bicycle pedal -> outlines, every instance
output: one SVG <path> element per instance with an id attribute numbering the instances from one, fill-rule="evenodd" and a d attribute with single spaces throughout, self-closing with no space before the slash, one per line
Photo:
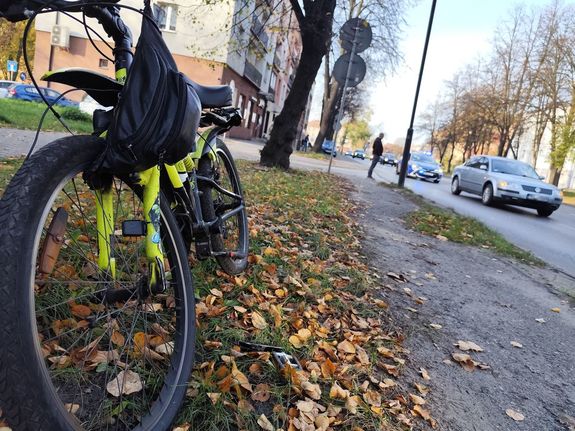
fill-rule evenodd
<path id="1" fill-rule="evenodd" d="M 131 237 L 141 236 L 145 236 L 146 232 L 146 223 L 141 220 L 127 220 L 122 222 L 122 236 Z"/>
<path id="2" fill-rule="evenodd" d="M 271 353 L 273 361 L 277 368 L 282 374 L 285 368 L 289 366 L 295 370 L 301 370 L 303 369 L 297 358 L 296 358 L 290 354 L 286 353 L 282 351 L 281 352 L 273 351 Z"/>

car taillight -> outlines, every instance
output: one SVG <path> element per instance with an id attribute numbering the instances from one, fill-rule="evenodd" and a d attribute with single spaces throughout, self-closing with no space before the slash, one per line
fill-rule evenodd
<path id="1" fill-rule="evenodd" d="M 7 92 L 12 96 L 14 96 L 16 93 L 15 89 L 12 89 Z"/>

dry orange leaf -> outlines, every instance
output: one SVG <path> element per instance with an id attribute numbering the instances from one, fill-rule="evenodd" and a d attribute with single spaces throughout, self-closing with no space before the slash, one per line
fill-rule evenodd
<path id="1" fill-rule="evenodd" d="M 466 351 L 472 350 L 471 351 L 479 352 L 483 352 L 485 350 L 473 342 L 469 341 L 467 341 L 457 340 L 459 341 L 453 345 L 457 347 L 461 350 Z"/>
<path id="2" fill-rule="evenodd" d="M 214 406 L 217 403 L 221 396 L 221 393 L 207 393 L 207 395 Z"/>
<path id="3" fill-rule="evenodd" d="M 114 330 L 110 339 L 111 339 L 112 343 L 120 347 L 125 345 L 125 338 L 122 334 L 115 330 Z"/>
<path id="4" fill-rule="evenodd" d="M 321 389 L 319 385 L 320 384 L 314 384 L 308 381 L 302 383 L 301 387 L 305 392 L 311 399 L 317 400 L 321 399 Z"/>
<path id="5" fill-rule="evenodd" d="M 336 369 L 336 365 L 328 358 L 321 364 L 321 368 L 322 376 L 327 379 L 328 378 L 333 378 L 335 374 Z"/>
<path id="6" fill-rule="evenodd" d="M 410 393 L 409 396 L 412 402 L 417 405 L 424 405 L 426 402 L 426 400 L 421 397 L 417 395 L 413 394 Z"/>
<path id="7" fill-rule="evenodd" d="M 91 309 L 87 306 L 80 304 L 74 304 L 70 307 L 73 315 L 74 315 L 81 318 L 86 318 L 92 314 L 92 313 Z"/>
<path id="8" fill-rule="evenodd" d="M 363 394 L 363 398 L 366 403 L 371 406 L 377 407 L 381 407 L 381 394 L 378 392 L 372 390 L 368 390 Z"/>
<path id="9" fill-rule="evenodd" d="M 356 396 L 351 396 L 346 399 L 345 408 L 352 414 L 356 414 L 357 412 L 357 408 L 360 404 L 361 400 L 359 396 L 355 395 Z"/>
<path id="10" fill-rule="evenodd" d="M 337 382 L 335 382 L 332 386 L 329 393 L 330 398 L 335 399 L 339 399 L 344 400 L 348 398 L 350 394 L 348 390 L 341 388 Z"/>

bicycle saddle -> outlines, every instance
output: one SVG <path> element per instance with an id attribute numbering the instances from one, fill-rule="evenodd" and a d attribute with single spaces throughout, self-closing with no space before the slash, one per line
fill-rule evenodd
<path id="1" fill-rule="evenodd" d="M 204 86 L 197 83 L 186 77 L 188 83 L 196 92 L 201 102 L 202 108 L 217 108 L 231 106 L 232 104 L 232 96 L 233 94 L 232 89 L 229 85 L 209 86 Z"/>

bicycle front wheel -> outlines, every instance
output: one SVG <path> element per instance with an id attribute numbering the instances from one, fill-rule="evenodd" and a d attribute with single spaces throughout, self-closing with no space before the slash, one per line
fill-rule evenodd
<path id="1" fill-rule="evenodd" d="M 113 226 L 109 226 L 106 247 L 110 247 L 114 267 L 103 268 L 98 262 L 98 239 L 103 233 L 97 228 L 96 199 L 102 199 L 83 182 L 82 173 L 102 150 L 103 141 L 94 137 L 71 137 L 58 140 L 39 151 L 26 162 L 14 177 L 0 202 L 0 221 L 3 231 L 0 242 L 4 262 L 0 269 L 0 303 L 4 304 L 0 318 L 0 399 L 3 414 L 14 430 L 166 430 L 173 421 L 185 394 L 193 362 L 195 333 L 194 297 L 185 249 L 175 220 L 165 199 L 160 199 L 160 238 L 165 258 L 166 290 L 157 292 L 149 289 L 144 237 L 123 233 L 122 221 L 144 220 L 139 187 L 118 178 L 112 179 Z"/>
<path id="2" fill-rule="evenodd" d="M 200 197 L 203 219 L 209 222 L 219 218 L 218 231 L 211 235 L 211 244 L 217 260 L 221 268 L 228 274 L 237 274 L 243 271 L 247 265 L 247 259 L 249 238 L 247 216 L 239 175 L 232 156 L 228 148 L 221 140 L 217 139 L 215 148 L 213 150 L 216 156 L 214 160 L 207 155 L 200 159 L 198 170 L 199 175 L 212 179 L 220 188 L 220 190 L 207 182 L 199 182 L 198 189 L 202 192 Z M 222 191 L 232 192 L 233 196 Z"/>

